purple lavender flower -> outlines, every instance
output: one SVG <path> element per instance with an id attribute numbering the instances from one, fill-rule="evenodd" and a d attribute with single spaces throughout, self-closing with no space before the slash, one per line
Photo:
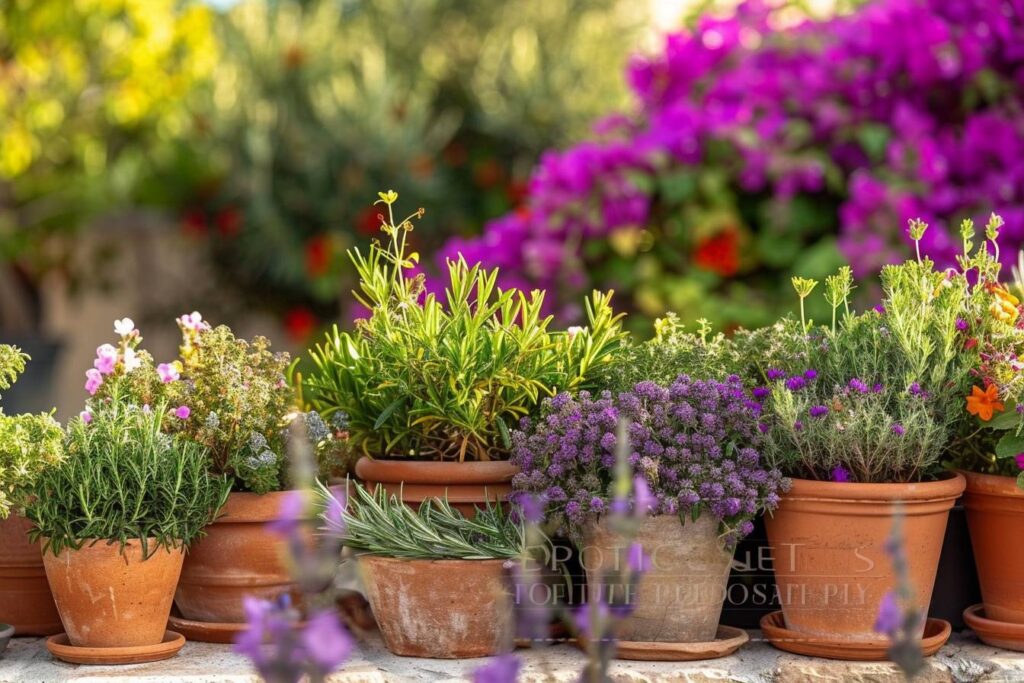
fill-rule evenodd
<path id="1" fill-rule="evenodd" d="M 898 436 L 903 436 L 905 433 L 905 429 L 902 424 L 894 423 L 891 427 L 891 431 Z"/>
<path id="2" fill-rule="evenodd" d="M 766 398 L 771 394 L 771 388 L 764 386 L 760 386 L 754 388 L 751 393 L 756 400 L 762 401 Z"/>
<path id="3" fill-rule="evenodd" d="M 786 377 L 785 373 L 781 370 L 774 368 L 769 368 L 766 373 L 766 376 L 769 381 L 774 381 L 782 379 Z"/>
<path id="4" fill-rule="evenodd" d="M 879 611 L 874 626 L 874 630 L 879 633 L 889 636 L 893 635 L 898 631 L 902 617 L 900 608 L 895 593 L 889 591 L 883 597 L 879 606 Z"/>
<path id="5" fill-rule="evenodd" d="M 879 304 L 874 306 L 872 310 L 873 310 L 880 315 L 884 315 L 886 312 L 885 307 L 881 304 Z"/>
<path id="6" fill-rule="evenodd" d="M 497 656 L 486 664 L 473 671 L 473 683 L 516 683 L 522 664 L 521 659 L 512 653 Z"/>
<path id="7" fill-rule="evenodd" d="M 288 536 L 294 533 L 303 519 L 306 506 L 305 492 L 300 490 L 289 491 L 282 499 L 277 519 L 267 523 L 267 529 L 280 536 Z"/>
<path id="8" fill-rule="evenodd" d="M 816 379 L 818 374 L 815 369 L 809 369 L 805 371 L 803 377 L 808 381 L 812 381 Z"/>
<path id="9" fill-rule="evenodd" d="M 640 543 L 634 542 L 628 547 L 627 552 L 626 564 L 630 571 L 636 574 L 645 573 L 649 568 L 650 560 L 644 551 Z"/>
<path id="10" fill-rule="evenodd" d="M 869 387 L 865 382 L 858 378 L 852 378 L 848 384 L 849 388 L 859 393 L 864 394 L 869 392 Z"/>
<path id="11" fill-rule="evenodd" d="M 871 387 L 871 392 L 876 394 L 881 393 L 884 391 L 884 386 L 880 383 L 876 383 Z"/>
<path id="12" fill-rule="evenodd" d="M 795 392 L 803 389 L 806 385 L 806 380 L 801 376 L 797 375 L 789 378 L 785 383 L 786 388 Z"/>
<path id="13" fill-rule="evenodd" d="M 320 611 L 308 618 L 301 636 L 302 643 L 306 656 L 320 671 L 330 672 L 341 666 L 343 662 L 347 660 L 353 648 L 353 641 L 342 625 L 336 613 L 331 611 Z"/>
<path id="14" fill-rule="evenodd" d="M 832 470 L 831 477 L 834 482 L 846 483 L 850 481 L 850 475 L 849 471 L 839 464 Z"/>
<path id="15" fill-rule="evenodd" d="M 822 405 L 816 405 L 809 408 L 809 413 L 812 418 L 818 418 L 826 416 L 829 412 L 829 407 Z"/>
<path id="16" fill-rule="evenodd" d="M 793 429 L 798 432 L 799 432 L 803 431 L 804 427 L 803 422 L 798 420 L 794 422 Z"/>
<path id="17" fill-rule="evenodd" d="M 955 323 L 956 329 L 962 332 L 967 331 L 969 328 L 967 321 L 962 318 L 958 317 Z"/>

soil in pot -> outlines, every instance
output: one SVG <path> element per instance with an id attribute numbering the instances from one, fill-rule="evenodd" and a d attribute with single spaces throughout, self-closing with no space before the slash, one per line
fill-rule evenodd
<path id="1" fill-rule="evenodd" d="M 952 474 L 937 481 L 902 484 L 876 484 L 846 483 L 794 479 L 791 490 L 783 496 L 778 509 L 766 519 L 775 575 L 786 628 L 793 632 L 840 642 L 877 641 L 874 626 L 882 597 L 896 585 L 892 561 L 883 547 L 892 533 L 896 510 L 902 511 L 902 538 L 915 600 L 922 611 L 929 606 L 949 511 L 965 486 L 963 476 Z"/>
<path id="2" fill-rule="evenodd" d="M 397 655 L 436 658 L 462 658 L 490 656 L 512 649 L 515 632 L 512 596 L 504 560 L 412 560 L 364 555 L 358 558 L 360 572 L 372 610 L 387 648 Z"/>
<path id="3" fill-rule="evenodd" d="M 47 551 L 43 557 L 47 576 L 70 644 L 77 647 L 113 647 L 157 645 L 163 641 L 176 583 L 180 577 L 184 553 L 184 547 L 172 550 L 158 548 L 144 561 L 141 541 L 135 539 L 127 542 L 122 550 L 118 542 L 110 544 L 105 540 L 88 542 L 79 549 L 63 549 L 59 556 Z M 148 541 L 154 547 L 155 538 Z"/>
<path id="4" fill-rule="evenodd" d="M 626 601 L 634 606 L 633 612 L 620 625 L 617 635 L 622 641 L 691 643 L 714 641 L 717 633 L 733 554 L 721 541 L 718 521 L 704 514 L 695 522 L 681 523 L 677 515 L 647 517 L 641 524 L 633 542 L 639 542 L 649 560 L 649 568 L 641 577 L 635 593 L 623 595 L 624 586 L 606 583 L 605 578 L 621 570 L 625 563 L 630 542 L 609 529 L 607 519 L 603 519 L 589 527 L 585 535 L 582 562 L 588 578 L 588 595 L 591 600 L 600 595 L 595 591 L 613 591 L 611 596 L 615 602 Z"/>
<path id="5" fill-rule="evenodd" d="M 244 492 L 232 492 L 216 520 L 205 528 L 206 534 L 189 548 L 175 596 L 175 603 L 186 620 L 226 624 L 238 624 L 247 621 L 242 602 L 246 596 L 272 600 L 284 593 L 297 591 L 287 564 L 288 555 L 287 540 L 267 529 L 267 524 L 278 518 L 284 501 L 290 492 L 259 494 Z"/>
<path id="6" fill-rule="evenodd" d="M 403 502 L 415 506 L 430 498 L 444 498 L 465 514 L 472 514 L 475 505 L 482 507 L 487 503 L 504 502 L 511 491 L 511 481 L 518 471 L 517 467 L 506 461 L 468 462 L 439 462 L 398 459 L 391 460 L 362 457 L 357 461 L 355 469 L 357 477 L 364 482 L 369 490 L 374 491 L 377 486 L 383 486 L 389 494 L 400 495 Z"/>
<path id="7" fill-rule="evenodd" d="M 968 482 L 964 498 L 969 528 L 980 584 L 985 617 L 990 620 L 1024 625 L 1024 544 L 1015 541 L 1024 522 L 1024 491 L 1017 488 L 1015 478 L 967 472 L 962 472 Z"/>
<path id="8" fill-rule="evenodd" d="M 9 517 L 0 521 L 0 621 L 12 625 L 20 635 L 52 635 L 63 631 L 57 608 L 45 572 L 40 544 L 30 542 L 27 535 L 32 523 L 23 517 L 12 513 Z"/>

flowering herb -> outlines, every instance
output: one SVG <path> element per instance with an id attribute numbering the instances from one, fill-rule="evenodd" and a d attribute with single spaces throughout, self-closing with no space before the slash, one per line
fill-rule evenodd
<path id="1" fill-rule="evenodd" d="M 757 413 L 736 375 L 723 382 L 694 380 L 683 374 L 668 386 L 646 381 L 615 397 L 607 391 L 595 396 L 582 391 L 576 399 L 564 393 L 545 402 L 543 413 L 537 420 L 525 420 L 513 435 L 513 461 L 522 471 L 513 478 L 514 496 L 539 495 L 545 501 L 552 524 L 579 540 L 584 524 L 607 512 L 612 502 L 613 467 L 615 462 L 616 426 L 620 419 L 628 420 L 632 451 L 628 463 L 651 491 L 650 506 L 654 514 L 677 514 L 682 520 L 708 514 L 721 522 L 725 539 L 731 544 L 751 532 L 753 517 L 763 510 L 774 510 L 783 481 L 778 471 L 766 467 L 761 458 Z"/>

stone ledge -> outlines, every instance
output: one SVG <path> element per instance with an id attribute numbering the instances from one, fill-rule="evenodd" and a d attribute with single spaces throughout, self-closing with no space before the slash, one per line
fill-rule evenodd
<path id="1" fill-rule="evenodd" d="M 839 662 L 809 658 L 783 653 L 758 640 L 761 634 L 752 631 L 752 642 L 729 658 L 691 663 L 617 662 L 612 666 L 611 679 L 622 683 L 719 683 L 726 681 L 741 683 L 897 683 L 905 680 L 892 664 Z M 229 646 L 189 642 L 174 659 L 155 663 L 115 667 L 69 665 L 50 658 L 42 639 L 14 639 L 0 661 L 0 683 L 97 683 L 101 681 L 155 683 L 254 683 L 259 680 L 244 657 L 234 654 Z M 328 680 L 334 683 L 462 682 L 471 680 L 472 671 L 486 660 L 434 660 L 397 657 L 388 653 L 376 637 L 361 644 L 351 661 Z M 928 662 L 926 670 L 916 681 L 931 683 L 1014 683 L 1024 680 L 1024 653 L 1008 652 L 980 644 L 970 633 L 954 635 L 949 644 Z M 584 655 L 569 646 L 561 645 L 521 652 L 526 662 L 520 681 L 527 683 L 576 683 Z"/>

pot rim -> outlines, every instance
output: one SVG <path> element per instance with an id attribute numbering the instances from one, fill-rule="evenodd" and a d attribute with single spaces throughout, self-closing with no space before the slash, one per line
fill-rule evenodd
<path id="1" fill-rule="evenodd" d="M 508 461 L 480 461 L 460 462 L 438 461 L 420 461 L 404 459 L 379 459 L 363 456 L 356 461 L 355 472 L 359 479 L 387 484 L 410 483 L 453 485 L 466 484 L 491 484 L 511 482 L 512 478 L 519 472 L 519 468 Z"/>
<path id="2" fill-rule="evenodd" d="M 961 469 L 957 471 L 967 480 L 967 494 L 983 494 L 1010 497 L 1015 498 L 1024 496 L 1024 491 L 1016 486 L 1016 477 L 975 472 Z"/>
<path id="3" fill-rule="evenodd" d="M 273 491 L 262 494 L 243 491 L 231 491 L 226 501 L 211 524 L 265 523 L 275 521 L 279 519 L 282 503 L 287 496 L 295 493 L 299 489 L 290 489 L 279 491 Z M 329 485 L 329 489 L 335 492 L 345 492 L 345 486 Z M 314 521 L 316 516 L 307 518 Z"/>
<path id="4" fill-rule="evenodd" d="M 503 566 L 508 562 L 516 562 L 516 558 L 473 559 L 453 558 L 440 559 L 432 558 L 400 558 L 371 553 L 362 553 L 355 558 L 359 561 L 369 561 L 378 563 L 395 564 L 428 564 L 432 565 L 439 564 L 449 565 L 460 564 L 472 564 L 475 566 L 499 564 Z"/>
<path id="5" fill-rule="evenodd" d="M 966 487 L 966 478 L 960 472 L 948 471 L 942 473 L 939 479 L 933 481 L 898 483 L 862 483 L 823 481 L 795 478 L 790 478 L 791 487 L 788 492 L 781 494 L 782 500 L 814 500 L 848 502 L 890 503 L 898 501 L 917 503 L 923 503 L 935 501 L 954 500 L 959 497 Z"/>

